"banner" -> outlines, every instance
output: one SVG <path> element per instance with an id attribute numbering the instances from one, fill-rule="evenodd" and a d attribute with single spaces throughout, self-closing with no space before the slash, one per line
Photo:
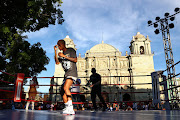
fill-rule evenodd
<path id="1" fill-rule="evenodd" d="M 21 102 L 22 90 L 24 77 L 24 73 L 19 73 L 18 72 L 16 81 L 15 85 L 15 89 L 14 98 L 14 102 Z"/>

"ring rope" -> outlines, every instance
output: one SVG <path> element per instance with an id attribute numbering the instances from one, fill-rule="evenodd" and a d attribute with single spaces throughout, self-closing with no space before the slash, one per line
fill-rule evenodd
<path id="1" fill-rule="evenodd" d="M 114 78 L 119 77 L 137 77 L 148 76 L 152 76 L 150 75 L 135 75 L 131 76 L 100 76 L 103 77 L 116 77 Z M 63 77 L 35 77 L 38 78 L 65 78 Z M 77 77 L 80 78 L 90 78 L 88 77 Z M 23 77 L 26 78 L 34 78 L 32 77 Z"/>
<path id="2" fill-rule="evenodd" d="M 115 93 L 111 92 L 101 92 L 101 94 L 111 94 L 124 93 L 150 93 L 152 91 L 139 92 L 130 92 L 126 91 L 128 92 L 122 91 L 124 92 L 113 92 Z M 83 92 L 85 93 L 79 92 L 71 92 L 71 94 L 91 94 L 91 92 Z M 59 93 L 45 93 L 39 92 L 36 94 L 61 94 Z M 26 93 L 37 93 L 35 92 L 23 92 Z"/>
<path id="3" fill-rule="evenodd" d="M 153 84 L 151 83 L 136 83 L 132 84 L 101 84 L 102 86 L 111 85 L 140 85 L 149 84 Z M 63 86 L 61 85 L 37 85 L 39 86 Z M 81 85 L 83 84 L 79 85 L 72 85 L 75 86 L 87 86 L 85 85 Z M 30 86 L 29 84 L 27 85 L 23 85 L 26 86 Z M 36 85 L 30 85 L 32 86 L 36 86 Z"/>
<path id="4" fill-rule="evenodd" d="M 5 80 L 0 80 L 1 82 L 10 83 L 8 84 L 13 84 L 15 83 L 4 81 Z"/>
<path id="5" fill-rule="evenodd" d="M 141 102 L 152 102 L 152 100 L 146 100 L 142 101 L 123 101 L 109 102 L 105 102 L 106 104 L 109 103 L 128 103 Z M 26 101 L 35 102 L 43 102 L 52 103 L 52 101 L 42 101 L 32 100 L 28 100 L 22 99 L 22 101 Z M 92 104 L 92 102 L 71 102 L 74 104 Z M 14 99 L 0 99 L 2 101 L 11 101 Z M 56 102 L 59 103 L 65 103 L 63 102 Z M 172 101 L 170 100 L 165 100 L 168 101 Z M 95 102 L 98 103 L 102 103 L 100 102 Z"/>
<path id="6" fill-rule="evenodd" d="M 9 92 L 15 92 L 13 91 L 12 91 L 0 89 L 0 91 Z"/>
<path id="7" fill-rule="evenodd" d="M 152 76 L 150 75 L 137 75 L 135 76 L 101 76 L 104 77 L 132 77 L 147 76 Z M 148 92 L 116 92 L 119 93 L 150 93 Z M 132 85 L 136 85 L 149 84 L 153 84 L 151 83 L 137 83 L 135 84 L 130 84 Z M 106 85 L 129 85 L 127 84 L 101 84 L 105 86 Z M 39 78 L 65 78 L 63 77 L 36 77 Z M 1 69 L 0 72 L 10 75 L 10 76 L 14 76 L 14 77 L 16 76 L 6 72 L 3 72 Z M 41 86 L 62 86 L 60 85 L 38 85 Z M 75 93 L 72 92 L 72 94 L 92 94 L 90 93 L 77 93 L 73 92 Z M 0 89 L 0 91 L 9 92 L 13 92 L 15 91 L 4 90 Z M 169 90 L 172 89 L 179 87 L 180 87 L 180 86 L 178 86 L 164 90 L 163 91 Z M 14 84 L 14 83 L 1 80 L 0 81 L 3 82 L 13 84 Z M 117 94 L 115 93 L 103 93 L 103 92 L 100 94 Z M 179 75 L 180 75 L 180 73 L 173 76 L 174 77 L 175 77 Z M 180 61 L 175 64 L 170 67 L 172 67 L 180 62 Z M 78 77 L 81 78 L 90 78 L 88 77 Z M 59 94 L 57 93 L 47 93 L 50 94 Z M 31 77 L 24 77 L 27 78 L 33 78 Z M 85 86 L 83 85 L 76 85 L 79 86 Z M 42 94 L 48 94 L 46 93 L 39 93 Z M 26 85 L 24 86 L 28 86 L 30 85 Z M 168 69 L 164 70 L 165 71 Z M 123 102 L 122 100 L 121 102 Z"/>
<path id="8" fill-rule="evenodd" d="M 1 70 L 0 71 L 0 72 L 4 73 L 8 75 L 16 77 L 16 75 L 12 75 L 12 74 L 5 72 Z"/>

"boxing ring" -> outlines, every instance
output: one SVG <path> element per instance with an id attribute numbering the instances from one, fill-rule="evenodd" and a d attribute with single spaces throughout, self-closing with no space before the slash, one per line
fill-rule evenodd
<path id="1" fill-rule="evenodd" d="M 0 110 L 0 120 L 43 120 L 41 119 L 46 120 L 179 120 L 180 116 L 180 111 L 176 110 L 172 111 L 151 110 L 145 111 L 146 110 L 140 111 L 114 111 L 112 112 L 108 111 L 104 112 L 100 111 L 95 112 L 85 111 L 77 111 L 75 115 L 67 115 L 65 116 L 59 113 L 62 111 L 51 111 L 43 110 L 39 111 L 39 110 L 30 111 L 26 111 L 23 109 L 11 110 L 7 109 L 9 110 Z"/>
<path id="2" fill-rule="evenodd" d="M 19 108 L 12 108 L 13 104 L 14 106 L 14 101 L 20 103 L 24 103 L 31 100 L 24 99 L 22 96 L 26 94 L 27 92 L 22 91 L 22 86 L 29 86 L 28 84 L 24 85 L 23 84 L 23 83 L 20 78 L 19 80 L 17 75 L 13 75 L 9 73 L 0 70 L 0 73 L 9 75 L 15 78 L 17 80 L 13 82 L 15 83 L 2 80 L 0 80 L 0 84 L 2 82 L 6 84 L 6 86 L 10 86 L 13 87 L 14 85 L 14 89 L 9 90 L 7 89 L 1 89 L 0 87 L 1 96 L 0 101 L 0 105 L 7 107 L 0 110 L 0 120 L 3 119 L 12 120 L 10 119 L 17 120 L 22 120 L 20 119 L 27 120 L 46 119 L 50 120 L 53 119 L 72 120 L 85 120 L 83 119 L 92 120 L 101 120 L 112 119 L 117 120 L 115 119 L 122 120 L 126 119 L 139 120 L 145 120 L 143 119 L 152 120 L 175 120 L 179 118 L 180 117 L 180 113 L 179 108 L 176 108 L 176 110 L 173 110 L 174 106 L 170 110 L 166 109 L 160 109 L 152 110 L 154 109 L 146 110 L 134 110 L 120 109 L 116 111 L 109 110 L 107 111 L 100 111 L 92 112 L 91 110 L 87 109 L 86 109 L 82 111 L 78 110 L 75 115 L 64 116 L 61 114 L 61 110 L 57 109 L 53 110 L 54 111 L 48 110 L 31 110 L 27 111 L 23 108 L 25 107 Z M 144 94 L 151 94 L 156 96 L 162 94 L 167 94 L 169 90 L 176 89 L 180 90 L 179 89 L 180 85 L 177 85 L 172 88 L 164 87 L 164 89 L 154 89 L 155 91 L 151 90 L 147 91 L 133 92 L 135 91 L 122 91 L 119 93 Z M 120 100 L 122 101 L 105 102 L 108 104 L 113 104 L 115 103 L 119 105 L 125 103 L 133 103 L 135 102 L 140 103 L 144 102 L 153 103 L 152 99 L 149 99 L 145 101 L 144 100 L 136 101 L 126 101 Z M 175 103 L 179 104 L 179 99 L 166 99 L 166 96 L 165 99 L 153 98 L 154 101 L 156 99 L 160 101 L 154 103 L 161 104 L 162 101 L 168 102 L 175 101 Z M 161 86 L 165 86 L 165 82 L 169 80 L 165 77 L 162 81 L 158 81 L 155 85 Z M 39 102 L 43 103 L 47 103 L 51 104 L 55 102 L 58 103 L 63 104 L 63 102 L 59 101 L 39 101 L 37 100 L 33 102 L 39 103 Z M 102 88 L 104 86 L 115 86 L 130 85 L 130 84 L 126 84 L 123 83 L 119 84 L 102 84 Z M 83 105 L 87 104 L 91 106 L 93 104 L 87 101 L 82 101 L 84 102 L 73 102 L 73 104 L 78 104 Z M 153 83 L 135 83 L 131 84 L 132 85 L 152 85 L 156 83 L 151 82 Z M 46 85 L 41 84 L 38 86 L 60 87 L 61 85 L 54 84 Z M 43 93 L 43 92 L 37 94 L 47 94 L 51 95 L 55 94 L 56 95 L 60 94 L 56 89 L 56 92 Z M 44 79 L 61 78 L 63 77 L 37 77 L 37 79 Z M 85 92 L 75 93 L 75 92 L 71 94 L 75 94 L 86 95 L 90 94 L 90 92 Z M 126 77 L 133 77 L 131 76 L 101 76 L 104 77 L 113 77 L 117 78 Z M 112 94 L 116 94 L 119 92 L 115 92 L 111 91 L 112 92 L 105 92 L 107 93 L 102 92 L 102 94 L 106 94 L 110 95 Z M 166 71 L 166 70 L 162 71 L 156 75 L 158 76 L 162 76 L 162 73 Z M 3 97 L 6 93 L 9 94 L 8 98 Z M 174 76 L 175 77 L 179 77 L 180 73 L 179 73 Z M 139 75 L 142 76 L 152 76 L 150 75 Z M 21 83 L 22 84 L 17 83 L 18 79 Z M 178 65 L 180 62 L 178 62 L 174 65 Z M 23 77 L 26 78 L 33 78 L 31 77 Z M 136 76 L 132 76 L 134 77 L 138 77 L 138 75 Z M 86 85 L 80 85 L 82 87 Z M 9 105 L 9 107 L 6 106 Z"/>

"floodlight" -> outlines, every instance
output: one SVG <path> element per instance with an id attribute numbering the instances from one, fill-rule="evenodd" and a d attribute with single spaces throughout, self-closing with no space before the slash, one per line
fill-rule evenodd
<path id="1" fill-rule="evenodd" d="M 157 29 L 153 32 L 155 32 L 155 34 L 159 34 L 159 29 Z"/>
<path id="2" fill-rule="evenodd" d="M 153 22 L 150 20 L 149 19 L 148 24 L 151 24 Z"/>
<path id="3" fill-rule="evenodd" d="M 180 10 L 180 8 L 177 7 L 177 9 L 176 7 L 174 11 L 177 12 Z"/>
<path id="4" fill-rule="evenodd" d="M 169 16 L 169 13 L 168 12 L 164 14 L 165 17 Z"/>
<path id="5" fill-rule="evenodd" d="M 154 19 L 156 20 L 160 20 L 160 17 L 158 16 Z"/>
<path id="6" fill-rule="evenodd" d="M 174 28 L 174 24 L 172 22 L 170 25 L 169 23 L 169 28 Z"/>
<path id="7" fill-rule="evenodd" d="M 158 24 L 156 23 L 154 23 L 154 28 L 158 27 Z"/>
<path id="8" fill-rule="evenodd" d="M 175 17 L 171 17 L 170 20 L 173 21 L 175 20 Z"/>

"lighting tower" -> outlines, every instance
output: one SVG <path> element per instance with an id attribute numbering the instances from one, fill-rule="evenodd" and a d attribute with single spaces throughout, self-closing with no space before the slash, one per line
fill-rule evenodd
<path id="1" fill-rule="evenodd" d="M 170 23 L 167 21 L 171 20 L 169 21 L 174 21 L 175 17 L 176 14 L 180 13 L 180 8 L 175 8 L 175 14 L 171 15 L 168 14 L 170 13 L 165 13 L 164 16 L 164 18 L 157 17 L 155 18 L 156 22 L 152 23 L 152 22 L 150 19 L 148 22 L 148 26 L 154 25 L 153 26 L 157 29 L 153 32 L 155 32 L 155 34 L 159 34 L 161 30 L 162 34 L 163 41 L 164 47 L 165 56 L 166 60 L 166 64 L 167 70 L 168 80 L 167 80 L 169 84 L 170 90 L 169 89 L 170 95 L 170 97 L 171 103 L 175 103 L 175 101 L 179 100 L 178 94 L 178 90 L 175 86 L 177 85 L 177 82 L 175 76 L 175 71 L 174 60 L 173 55 L 171 42 L 169 28 L 174 28 L 174 24 L 172 23 L 168 24 Z M 160 26 L 158 29 L 158 24 L 160 24 Z"/>

